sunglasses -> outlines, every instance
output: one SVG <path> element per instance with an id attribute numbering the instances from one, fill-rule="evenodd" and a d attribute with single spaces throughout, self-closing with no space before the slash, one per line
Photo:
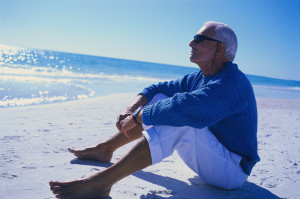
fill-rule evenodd
<path id="1" fill-rule="evenodd" d="M 219 43 L 223 43 L 219 41 L 205 36 L 200 34 L 201 35 L 195 35 L 194 38 L 195 43 L 199 43 L 205 40 L 214 41 Z"/>

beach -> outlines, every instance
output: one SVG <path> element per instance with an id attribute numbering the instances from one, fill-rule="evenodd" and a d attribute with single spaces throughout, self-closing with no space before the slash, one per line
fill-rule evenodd
<path id="1" fill-rule="evenodd" d="M 78 159 L 66 150 L 69 147 L 78 149 L 97 144 L 109 138 L 117 132 L 115 125 L 116 118 L 135 97 L 135 93 L 126 93 L 59 103 L 7 108 L 0 109 L 0 194 L 0 199 L 14 199 L 18 198 L 27 199 L 45 199 L 55 198 L 49 188 L 48 181 L 68 181 L 87 177 L 110 166 L 124 156 L 135 143 L 131 143 L 119 149 L 115 152 L 111 163 L 103 163 L 94 161 Z M 247 199 L 269 198 L 273 199 L 282 198 L 295 199 L 300 197 L 300 105 L 300 99 L 285 99 L 257 98 L 258 114 L 258 147 L 261 160 L 254 168 L 251 175 L 241 188 L 231 191 L 227 191 L 203 184 L 193 171 L 186 166 L 176 153 L 159 163 L 129 176 L 116 183 L 112 188 L 109 198 L 118 199 L 123 198 L 146 199 L 201 199 L 249 198 Z"/>

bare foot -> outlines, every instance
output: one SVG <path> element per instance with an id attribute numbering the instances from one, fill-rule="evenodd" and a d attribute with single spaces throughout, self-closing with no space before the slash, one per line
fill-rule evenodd
<path id="1" fill-rule="evenodd" d="M 103 144 L 99 144 L 98 146 L 86 148 L 82 150 L 76 150 L 69 148 L 68 149 L 69 152 L 73 153 L 76 157 L 84 159 L 88 159 L 105 162 L 110 162 L 112 158 L 113 153 L 114 152 L 110 150 Z"/>
<path id="2" fill-rule="evenodd" d="M 56 195 L 56 198 L 63 199 L 96 199 L 105 197 L 109 196 L 110 190 L 111 190 L 111 186 L 105 185 L 101 182 L 97 182 L 93 179 L 83 179 L 85 180 L 81 180 L 69 182 L 52 182 L 54 181 L 49 182 L 50 188 L 52 192 Z"/>

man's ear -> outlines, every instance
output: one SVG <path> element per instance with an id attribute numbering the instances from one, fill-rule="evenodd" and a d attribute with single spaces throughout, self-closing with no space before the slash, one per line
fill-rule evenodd
<path id="1" fill-rule="evenodd" d="M 218 43 L 216 51 L 217 55 L 218 54 L 222 52 L 225 52 L 225 49 L 226 47 L 224 43 Z"/>

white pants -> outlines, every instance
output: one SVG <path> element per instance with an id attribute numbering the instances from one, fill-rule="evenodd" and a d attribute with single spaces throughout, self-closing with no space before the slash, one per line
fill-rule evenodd
<path id="1" fill-rule="evenodd" d="M 244 173 L 239 164 L 241 159 L 240 156 L 227 150 L 207 128 L 199 129 L 187 126 L 181 127 L 166 126 L 162 125 L 152 126 L 147 126 L 143 124 L 144 129 L 143 134 L 149 144 L 152 160 L 152 164 L 156 164 L 172 154 L 176 150 L 187 166 L 197 173 L 203 182 L 228 190 L 240 187 L 246 180 L 248 176 Z M 147 105 L 154 103 L 162 99 L 168 98 L 163 94 L 157 94 Z"/>

